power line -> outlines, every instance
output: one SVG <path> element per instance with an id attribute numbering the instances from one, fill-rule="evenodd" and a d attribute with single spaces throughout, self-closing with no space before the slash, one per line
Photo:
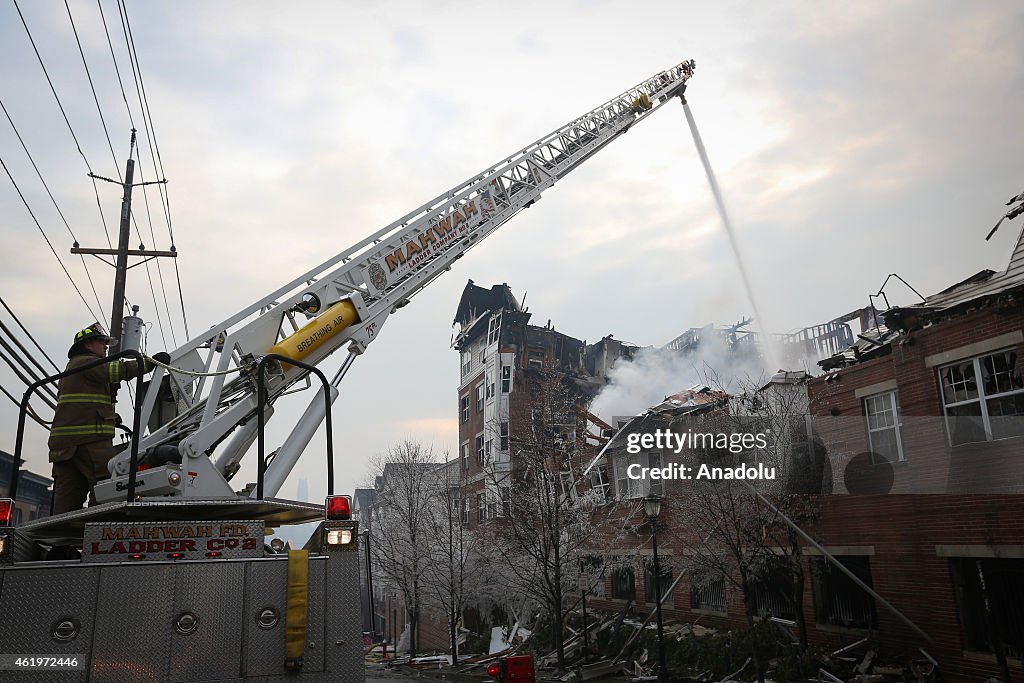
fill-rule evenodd
<path id="1" fill-rule="evenodd" d="M 91 175 L 92 170 L 88 160 L 83 151 L 59 96 L 47 70 L 23 14 L 18 4 L 17 0 L 12 0 L 15 6 L 34 52 L 57 103 L 70 133 L 75 143 L 76 148 Z M 96 194 L 97 202 L 105 232 L 107 232 L 106 222 L 100 204 L 98 189 L 93 180 L 94 191 Z M 98 295 L 96 295 L 95 288 L 83 255 L 81 259 L 94 293 L 98 301 Z M 70 279 L 70 276 L 62 261 L 61 264 Z M 49 245 L 56 257 L 56 252 L 53 248 L 52 244 Z M 109 233 L 107 233 L 108 244 L 109 242 Z M 99 307 L 102 312 L 103 308 L 101 304 Z M 10 178 L 10 172 L 5 168 Z M 77 284 L 74 289 L 78 290 Z M 12 176 L 11 181 L 14 182 Z M 28 206 L 26 201 L 26 208 Z M 60 260 L 58 255 L 58 262 Z M 49 241 L 47 237 L 48 245 Z M 81 292 L 79 291 L 80 297 Z"/>
<path id="2" fill-rule="evenodd" d="M 59 367 L 39 344 L 8 305 L 0 295 L 0 303 L 21 329 L 54 368 L 55 370 L 60 371 Z"/>
<path id="3" fill-rule="evenodd" d="M 23 203 L 53 254 L 89 312 L 96 320 L 100 319 L 92 309 L 56 251 L 17 184 L 6 165 L 0 156 L 0 164 L 10 179 Z"/>
<path id="4" fill-rule="evenodd" d="M 50 423 L 39 417 L 30 405 L 27 410 L 27 415 L 44 428 L 49 429 Z M 4 387 L 0 384 L 0 391 L 10 399 L 14 405 L 20 407 L 21 401 L 16 398 Z"/>
<path id="5" fill-rule="evenodd" d="M 58 94 L 57 93 L 27 24 L 19 6 L 17 0 L 12 0 L 15 6 L 40 65 L 68 128 L 76 145 L 77 150 L 91 173 L 92 169 L 82 149 Z"/>
<path id="6" fill-rule="evenodd" d="M 78 240 L 65 216 L 57 203 L 55 198 L 48 185 L 42 175 L 40 170 L 16 126 L 10 114 L 0 99 L 0 109 L 2 109 L 25 153 L 32 165 L 39 179 L 46 191 L 50 199 L 65 225 L 74 243 L 78 245 Z M 85 263 L 84 256 L 81 257 L 86 274 L 99 309 L 102 311 L 104 307 L 100 303 L 98 295 L 90 271 Z"/>
<path id="7" fill-rule="evenodd" d="M 126 39 L 129 55 L 143 119 L 143 128 L 149 148 L 154 171 L 160 177 L 166 178 L 154 123 L 146 92 L 140 64 L 126 8 L 122 1 L 118 0 L 119 14 Z M 163 184 L 158 187 L 165 216 L 172 249 L 176 249 L 169 200 L 169 192 Z M 180 272 L 175 260 L 175 271 L 181 308 L 183 325 L 185 329 L 186 339 L 189 335 L 188 325 L 181 284 Z M 162 270 L 158 261 L 157 266 L 163 288 Z M 164 290 L 165 299 L 170 323 L 170 313 L 166 298 L 166 291 Z M 172 339 L 175 333 L 172 325 Z M 147 198 L 147 213 L 149 211 Z"/>
<path id="8" fill-rule="evenodd" d="M 7 353 L 6 355 L 0 354 L 0 356 L 16 375 L 27 387 L 46 376 L 45 373 L 41 376 L 37 375 L 35 371 L 29 366 L 25 359 L 18 355 L 14 348 L 4 339 L 0 337 L 0 344 Z M 51 387 L 43 385 L 42 389 L 46 392 L 41 398 L 50 408 L 55 410 L 56 406 L 55 402 L 57 398 Z M 17 361 L 17 366 L 20 366 L 20 371 L 13 361 Z"/>
<path id="9" fill-rule="evenodd" d="M 113 45 L 106 20 L 101 1 L 97 0 L 97 4 L 99 9 L 113 63 L 124 101 L 132 127 L 135 128 L 134 122 L 118 65 Z"/>
<path id="10" fill-rule="evenodd" d="M 70 7 L 67 0 L 65 0 L 65 5 L 84 67 L 100 120 L 107 140 L 109 149 L 111 153 L 115 168 L 119 165 L 114 151 L 109 132 L 98 98 L 94 84 L 80 40 Z"/>

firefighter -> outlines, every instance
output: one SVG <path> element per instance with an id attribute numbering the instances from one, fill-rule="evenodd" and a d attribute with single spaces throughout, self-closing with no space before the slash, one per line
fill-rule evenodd
<path id="1" fill-rule="evenodd" d="M 63 378 L 58 383 L 57 405 L 48 442 L 49 454 L 54 482 L 53 514 L 60 514 L 81 508 L 88 495 L 90 505 L 95 504 L 93 487 L 97 481 L 109 477 L 107 463 L 114 454 L 112 442 L 117 418 L 114 408 L 116 387 L 122 381 L 135 377 L 139 370 L 137 361 L 116 360 Z M 76 333 L 73 344 L 68 351 L 69 362 L 65 371 L 70 371 L 106 357 L 107 347 L 112 340 L 99 323 L 94 323 Z M 169 354 L 161 352 L 153 356 L 154 360 L 166 364 L 169 360 Z M 152 371 L 156 366 L 143 360 L 143 374 Z"/>

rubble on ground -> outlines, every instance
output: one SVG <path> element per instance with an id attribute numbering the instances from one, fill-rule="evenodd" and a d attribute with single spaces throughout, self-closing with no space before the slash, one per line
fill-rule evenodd
<path id="1" fill-rule="evenodd" d="M 718 629 L 695 623 L 670 622 L 663 624 L 667 667 L 674 683 L 745 683 L 758 680 L 750 649 L 753 643 L 764 666 L 766 683 L 813 681 L 833 683 L 887 683 L 913 679 L 928 682 L 938 672 L 934 659 L 923 650 L 912 661 L 885 656 L 869 637 L 856 639 L 831 652 L 812 647 L 802 649 L 793 631 L 794 623 L 772 618 L 759 621 L 753 632 Z M 641 620 L 627 616 L 628 609 L 616 615 L 589 615 L 585 630 L 579 613 L 568 614 L 564 650 L 565 671 L 557 672 L 557 654 L 535 636 L 539 628 L 526 628 L 518 623 L 509 628 L 497 628 L 492 632 L 490 653 L 461 654 L 453 667 L 447 654 L 382 658 L 380 646 L 367 650 L 367 660 L 416 677 L 430 677 L 451 681 L 487 681 L 486 668 L 494 660 L 517 654 L 533 654 L 539 683 L 581 683 L 585 681 L 657 681 L 658 656 L 656 627 L 649 619 Z"/>

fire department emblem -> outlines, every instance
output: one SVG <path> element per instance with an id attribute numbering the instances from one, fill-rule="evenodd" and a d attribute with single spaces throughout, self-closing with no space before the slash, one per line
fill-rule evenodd
<path id="1" fill-rule="evenodd" d="M 375 262 L 369 266 L 368 275 L 372 285 L 379 290 L 384 290 L 387 285 L 387 278 L 384 270 L 379 263 Z"/>

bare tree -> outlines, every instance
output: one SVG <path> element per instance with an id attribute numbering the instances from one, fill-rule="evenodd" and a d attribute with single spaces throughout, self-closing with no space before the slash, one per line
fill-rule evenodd
<path id="1" fill-rule="evenodd" d="M 466 494 L 460 478 L 460 460 L 448 460 L 434 471 L 431 494 L 432 501 L 425 519 L 429 536 L 430 562 L 424 578 L 428 604 L 443 612 L 448 623 L 453 664 L 458 662 L 458 626 L 469 596 L 467 592 L 473 582 L 467 580 L 475 555 L 475 539 L 466 532 L 463 521 L 463 511 L 466 504 Z"/>
<path id="2" fill-rule="evenodd" d="M 565 669 L 564 630 L 565 598 L 577 578 L 580 558 L 594 530 L 588 506 L 579 504 L 579 497 L 590 485 L 582 471 L 586 468 L 584 407 L 588 402 L 587 392 L 579 390 L 568 373 L 546 368 L 529 370 L 524 376 L 529 385 L 530 399 L 510 408 L 509 467 L 489 467 L 490 487 L 500 498 L 501 517 L 480 529 L 481 538 L 492 554 L 500 556 L 508 579 L 519 593 L 539 604 L 550 619 L 552 630 L 552 648 L 557 654 L 558 669 Z"/>
<path id="3" fill-rule="evenodd" d="M 371 545 L 375 576 L 382 577 L 386 585 L 400 594 L 404 602 L 410 637 L 410 656 L 415 656 L 417 644 L 417 629 L 424 601 L 425 579 L 431 564 L 432 544 L 430 517 L 436 498 L 436 470 L 439 466 L 431 447 L 407 440 L 392 447 L 375 461 L 373 468 L 376 472 L 377 496 L 374 512 L 373 540 Z"/>
<path id="4" fill-rule="evenodd" d="M 798 625 L 800 642 L 806 647 L 807 632 L 803 611 L 804 570 L 798 537 L 779 517 L 780 512 L 800 523 L 810 523 L 815 516 L 814 494 L 820 490 L 820 472 L 815 475 L 814 451 L 807 424 L 808 406 L 803 376 L 788 373 L 768 383 L 745 380 L 742 391 L 723 408 L 698 417 L 701 433 L 730 435 L 761 434 L 766 438 L 756 447 L 724 448 L 720 446 L 693 450 L 689 455 L 693 473 L 710 472 L 760 465 L 773 470 L 773 478 L 754 479 L 696 478 L 688 489 L 688 495 L 672 501 L 688 522 L 688 533 L 681 541 L 693 550 L 687 557 L 699 585 L 701 578 L 720 577 L 732 583 L 742 595 L 748 629 L 753 630 L 762 602 L 770 602 L 771 593 L 790 607 Z M 760 681 L 764 680 L 764 665 L 755 646 L 751 654 Z M 758 498 L 757 492 L 773 500 L 776 510 L 771 509 Z M 677 433 L 694 428 L 692 423 L 675 425 Z M 784 588 L 779 591 L 779 577 Z"/>

